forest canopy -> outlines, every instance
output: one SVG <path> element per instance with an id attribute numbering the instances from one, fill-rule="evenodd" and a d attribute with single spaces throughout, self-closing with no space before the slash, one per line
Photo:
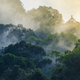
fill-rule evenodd
<path id="1" fill-rule="evenodd" d="M 65 23 L 62 17 L 63 17 L 61 13 L 56 9 L 51 8 L 53 7 L 40 6 L 36 9 L 33 9 L 26 12 L 21 1 L 19 0 L 4 0 L 0 2 L 0 80 L 80 80 L 80 37 L 80 22 L 76 21 L 73 16 Z"/>

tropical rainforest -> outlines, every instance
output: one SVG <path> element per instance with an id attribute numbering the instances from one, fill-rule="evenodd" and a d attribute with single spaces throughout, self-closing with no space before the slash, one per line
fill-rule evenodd
<path id="1" fill-rule="evenodd" d="M 80 80 L 80 37 L 80 23 L 73 18 L 73 16 L 65 23 L 63 19 L 62 18 L 62 14 L 60 14 L 58 10 L 51 8 L 53 7 L 40 6 L 39 8 L 30 10 L 26 12 L 20 0 L 2 0 L 0 4 L 0 80 Z"/>

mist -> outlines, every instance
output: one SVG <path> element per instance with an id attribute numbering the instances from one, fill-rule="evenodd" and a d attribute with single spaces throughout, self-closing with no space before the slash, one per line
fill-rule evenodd
<path id="1" fill-rule="evenodd" d="M 68 32 L 70 26 L 66 25 L 68 24 L 63 23 L 63 19 L 64 15 L 62 17 L 63 12 L 64 14 L 64 11 L 67 18 L 69 15 L 67 14 L 71 14 L 72 15 L 71 13 L 77 14 L 76 13 L 78 9 L 76 11 L 77 6 L 76 8 L 75 6 L 77 5 L 78 7 L 77 2 L 78 1 L 74 1 L 74 4 L 70 3 L 73 1 L 71 0 L 69 1 L 65 0 L 67 1 L 59 0 L 61 1 L 55 0 L 54 1 L 52 0 L 46 2 L 45 0 L 43 1 L 40 0 L 39 3 L 37 0 L 34 5 L 32 0 L 32 3 L 30 0 L 30 3 L 30 4 L 27 3 L 29 3 L 28 1 L 25 2 L 25 0 L 22 0 L 26 3 L 28 7 L 26 8 L 30 7 L 29 5 L 32 5 L 31 8 L 33 5 L 33 8 L 35 4 L 37 4 L 36 6 L 40 7 L 36 9 L 32 9 L 26 12 L 26 11 L 23 6 L 25 4 L 23 3 L 19 0 L 4 0 L 0 2 L 0 23 L 3 24 L 14 24 L 16 25 L 21 24 L 27 29 L 29 28 L 34 30 L 34 31 L 38 37 L 38 38 L 42 38 L 39 36 L 38 35 L 39 31 L 40 31 L 39 29 L 41 28 L 40 36 L 41 34 L 41 36 L 45 34 L 46 32 L 47 34 L 47 35 L 42 37 L 47 37 L 47 36 L 49 33 L 53 34 L 58 33 L 60 34 L 62 32 Z M 9 33 L 9 30 L 11 33 L 11 29 L 8 30 L 8 31 L 3 33 L 4 35 L 3 39 L 5 40 L 3 41 L 5 46 L 9 44 L 14 41 L 15 42 L 19 41 L 17 39 L 17 37 L 16 39 L 14 35 L 13 37 L 10 41 L 8 40 L 9 43 L 6 43 L 7 38 L 6 37 Z M 74 46 L 75 45 L 73 45 L 69 47 L 65 45 L 65 41 L 64 40 L 60 40 L 57 45 L 59 47 L 63 48 L 65 51 L 65 49 L 69 49 L 72 50 Z M 49 52 L 53 49 L 55 49 L 50 47 L 54 46 L 52 44 L 53 42 L 47 46 L 43 47 L 46 51 L 47 52 Z M 44 7 L 39 6 L 41 7 L 37 6 L 40 4 L 41 5 L 52 6 L 52 9 L 51 7 L 47 7 L 43 6 Z M 45 28 L 44 33 L 42 33 L 43 28 Z M 66 12 L 65 11 L 69 10 L 70 11 Z M 75 12 L 75 13 L 72 11 L 76 10 Z M 49 51 L 46 50 L 49 49 L 51 50 Z M 59 9 L 59 11 L 57 10 L 55 9 Z M 75 31 L 77 32 L 77 30 Z M 75 34 L 77 35 L 79 34 Z M 66 6 L 67 5 L 69 6 Z"/>
<path id="2" fill-rule="evenodd" d="M 11 1 L 13 0 L 9 1 L 11 0 L 4 0 L 0 1 L 0 23 L 9 24 L 10 23 L 14 23 L 15 24 L 20 23 L 21 19 L 22 19 L 23 22 L 23 18 L 22 18 L 25 11 L 21 4 L 21 2 L 19 0 L 15 1 L 17 0 Z"/>
<path id="3" fill-rule="evenodd" d="M 80 22 L 80 14 L 79 16 L 80 12 L 80 0 L 46 0 L 48 1 L 44 0 L 36 0 L 35 2 L 31 0 L 27 1 L 25 0 L 21 0 L 25 9 L 27 10 L 25 11 L 31 10 L 33 8 L 38 8 L 40 6 L 48 6 L 49 7 L 50 6 L 55 9 L 59 10 L 59 12 L 63 15 L 63 19 L 65 22 L 69 20 L 70 16 L 73 15 L 76 20 Z"/>
<path id="4" fill-rule="evenodd" d="M 57 0 L 38 0 L 33 1 L 29 0 L 30 1 L 24 0 L 3 0 L 4 1 L 0 1 L 0 54 L 2 55 L 1 59 L 1 69 L 3 69 L 4 64 L 5 66 L 4 68 L 9 65 L 3 63 L 7 63 L 3 60 L 7 61 L 9 57 L 12 62 L 12 67 L 14 64 L 15 63 L 17 65 L 12 59 L 17 59 L 17 56 L 19 56 L 21 60 L 17 61 L 18 60 L 14 60 L 18 62 L 18 63 L 21 61 L 25 63 L 25 61 L 28 63 L 27 61 L 28 59 L 32 60 L 29 62 L 33 61 L 32 66 L 34 62 L 35 66 L 36 65 L 34 69 L 39 68 L 37 67 L 40 63 L 40 67 L 43 71 L 43 73 L 48 75 L 51 76 L 52 70 L 55 66 L 56 67 L 58 66 L 54 63 L 59 63 L 56 59 L 63 56 L 59 55 L 55 56 L 57 55 L 55 54 L 67 54 L 68 51 L 72 51 L 75 47 L 75 45 L 77 42 L 78 40 L 80 43 L 80 40 L 77 39 L 80 38 L 80 22 L 76 21 L 78 20 L 80 16 L 78 15 L 80 14 L 79 7 L 80 7 L 79 0 Z M 24 66 L 27 70 L 25 70 L 29 72 L 27 74 L 30 72 L 30 74 L 35 73 L 32 69 L 26 67 L 28 64 L 25 65 L 22 62 L 21 65 L 24 69 Z M 5 56 L 5 55 L 10 47 L 10 52 L 7 53 L 12 53 L 10 54 Z M 50 54 L 50 52 L 52 56 L 46 54 Z M 21 58 L 21 57 L 25 57 L 26 58 Z M 4 57 L 4 59 L 3 59 L 2 57 Z M 27 60 L 24 60 L 26 59 L 27 57 Z M 28 68 L 30 70 L 28 71 Z M 24 5 L 26 4 L 27 6 Z M 10 63 L 9 60 L 8 62 Z M 16 66 L 15 69 L 17 68 Z M 41 72 L 40 75 L 42 74 Z M 30 76 L 29 74 L 28 77 Z M 10 45 L 11 43 L 11 47 Z M 10 57 L 8 56 L 10 55 Z M 22 3 L 23 2 L 25 3 Z M 30 44 L 27 44 L 28 43 Z M 57 52 L 58 50 L 58 53 Z M 22 76 L 22 73 L 21 74 Z"/>
<path id="5" fill-rule="evenodd" d="M 30 19 L 26 14 L 26 12 L 24 8 L 23 9 L 23 5 L 21 1 L 19 0 L 1 0 L 0 3 L 0 23 L 3 24 L 11 24 L 9 23 L 17 25 L 20 24 L 24 24 L 22 25 L 28 29 L 29 28 L 35 29 L 36 26 L 39 26 L 39 22 L 37 25 L 35 22 L 35 21 Z"/>

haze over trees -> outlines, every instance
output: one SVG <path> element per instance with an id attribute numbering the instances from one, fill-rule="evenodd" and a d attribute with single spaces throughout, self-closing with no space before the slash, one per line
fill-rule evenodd
<path id="1" fill-rule="evenodd" d="M 79 26 L 80 28 L 80 23 L 76 21 L 73 17 L 73 15 L 65 24 L 62 18 L 62 14 L 60 14 L 58 10 L 51 8 L 53 7 L 40 6 L 39 8 L 30 10 L 26 12 L 20 0 L 4 0 L 0 2 L 0 44 L 0 80 L 80 80 L 80 41 L 79 36 L 80 38 L 80 33 Z"/>

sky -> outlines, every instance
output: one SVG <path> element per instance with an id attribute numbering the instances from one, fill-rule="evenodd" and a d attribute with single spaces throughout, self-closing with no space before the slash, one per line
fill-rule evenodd
<path id="1" fill-rule="evenodd" d="M 63 19 L 65 22 L 69 20 L 71 17 L 72 14 L 73 16 L 76 20 L 80 22 L 80 0 L 21 0 L 22 4 L 23 2 L 23 6 L 26 10 L 26 11 L 30 10 L 34 8 L 38 8 L 40 6 L 45 6 L 49 7 L 50 6 L 54 9 L 56 9 L 62 14 L 63 18 Z"/>

